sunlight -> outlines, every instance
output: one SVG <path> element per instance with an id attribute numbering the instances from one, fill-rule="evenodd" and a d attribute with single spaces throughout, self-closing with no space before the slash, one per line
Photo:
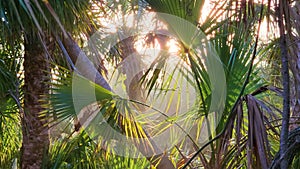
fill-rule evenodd
<path id="1" fill-rule="evenodd" d="M 201 23 L 203 23 L 208 16 L 210 12 L 213 8 L 213 5 L 212 5 L 210 0 L 206 0 L 204 3 L 204 5 L 201 11 L 201 13 L 199 21 Z"/>
<path id="2" fill-rule="evenodd" d="M 178 54 L 180 52 L 180 48 L 179 45 L 176 40 L 172 39 L 170 39 L 168 43 L 167 41 L 167 45 L 169 49 L 169 53 L 176 54 Z"/>
<path id="3" fill-rule="evenodd" d="M 266 17 L 265 16 L 261 23 L 260 27 L 259 36 L 260 40 L 265 43 L 266 42 L 269 40 L 268 26 L 268 22 Z"/>
<path id="4" fill-rule="evenodd" d="M 161 48 L 157 40 L 155 38 L 153 45 L 149 45 L 145 44 L 145 43 L 144 39 L 141 38 L 137 40 L 134 45 L 135 48 L 140 55 L 142 55 L 143 60 L 147 63 L 151 62 L 156 58 L 157 58 L 161 49 Z"/>

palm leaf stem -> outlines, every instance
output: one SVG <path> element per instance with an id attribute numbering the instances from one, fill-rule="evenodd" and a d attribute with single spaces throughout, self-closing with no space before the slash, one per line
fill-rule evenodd
<path id="1" fill-rule="evenodd" d="M 261 5 L 260 17 L 258 21 L 259 22 L 257 32 L 256 38 L 254 46 L 254 50 L 252 55 L 250 67 L 249 67 L 247 75 L 241 90 L 239 95 L 232 108 L 228 117 L 228 119 L 230 119 L 236 115 L 234 113 L 236 109 L 239 102 L 240 102 L 241 98 L 243 95 L 247 85 L 249 83 L 250 75 L 251 75 L 254 64 L 254 61 L 256 57 L 258 41 L 259 39 L 260 26 L 261 26 L 263 10 L 263 2 Z M 201 147 L 187 162 L 183 167 L 182 169 L 186 169 L 190 164 L 198 155 L 201 152 L 209 145 L 213 142 L 218 139 L 225 133 L 226 129 L 230 123 L 230 120 L 228 120 L 225 125 L 221 132 L 208 142 Z"/>

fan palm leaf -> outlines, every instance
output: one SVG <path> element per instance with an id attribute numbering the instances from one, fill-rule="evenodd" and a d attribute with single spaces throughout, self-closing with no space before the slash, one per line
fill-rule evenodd
<path id="1" fill-rule="evenodd" d="M 1 46 L 0 53 L 0 98 L 1 102 L 0 109 L 0 152 L 1 156 L 0 161 L 0 166 L 3 168 L 11 168 L 13 162 L 16 163 L 19 158 L 19 151 L 21 144 L 21 134 L 20 117 L 18 112 L 22 110 L 20 98 L 22 97 L 22 93 L 20 93 L 20 85 L 23 81 L 20 79 L 20 70 L 22 59 L 17 60 L 13 57 L 20 57 L 21 53 L 20 46 L 11 46 L 7 43 L 5 43 Z M 17 50 L 14 53 L 9 50 L 13 47 Z"/>

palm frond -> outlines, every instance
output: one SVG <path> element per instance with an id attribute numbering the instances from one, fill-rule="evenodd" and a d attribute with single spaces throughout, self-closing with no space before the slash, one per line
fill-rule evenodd
<path id="1" fill-rule="evenodd" d="M 193 24 L 197 25 L 201 12 L 200 12 L 204 4 L 204 0 L 186 0 L 173 2 L 172 0 L 147 0 L 147 1 L 151 7 L 152 8 L 157 12 L 166 13 L 186 20 L 192 23 Z"/>
<path id="2" fill-rule="evenodd" d="M 0 152 L 1 156 L 0 161 L 0 165 L 4 168 L 11 168 L 12 165 L 18 161 L 19 157 L 19 151 L 21 144 L 21 132 L 20 117 L 19 112 L 22 111 L 21 103 L 20 99 L 22 94 L 20 91 L 22 80 L 20 77 L 20 68 L 22 61 L 21 57 L 17 60 L 13 57 L 19 57 L 21 51 L 19 46 L 11 46 L 7 43 L 4 43 L 0 48 L 0 102 L 1 100 L 0 109 Z M 11 52 L 8 48 L 16 48 L 15 52 Z"/>

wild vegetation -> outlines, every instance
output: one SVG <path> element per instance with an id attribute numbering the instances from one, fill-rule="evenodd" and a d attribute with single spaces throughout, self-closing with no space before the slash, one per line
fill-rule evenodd
<path id="1" fill-rule="evenodd" d="M 299 69 L 300 65 L 299 33 L 300 7 L 299 1 L 271 0 L 260 1 L 246 0 L 130 0 L 126 1 L 114 0 L 66 0 L 62 1 L 46 0 L 8 0 L 0 2 L 0 150 L 0 168 L 22 168 L 26 169 L 47 168 L 152 168 L 162 169 L 183 168 L 299 168 L 299 137 L 300 83 Z"/>

